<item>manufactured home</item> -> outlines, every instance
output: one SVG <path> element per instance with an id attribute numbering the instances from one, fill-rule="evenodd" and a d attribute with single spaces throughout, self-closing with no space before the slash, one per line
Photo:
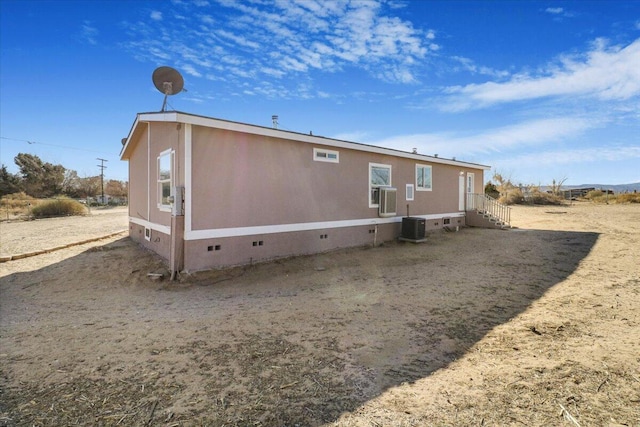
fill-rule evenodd
<path id="1" fill-rule="evenodd" d="M 466 211 L 476 201 L 468 195 L 483 193 L 484 173 L 488 166 L 271 128 L 172 111 L 138 114 L 127 137 L 123 141 L 121 159 L 129 162 L 129 233 L 133 240 L 167 258 L 172 271 L 192 271 L 244 264 L 297 255 L 318 253 L 339 248 L 372 245 L 402 237 L 404 221 L 417 218 L 422 225 L 419 236 L 409 236 L 420 240 L 428 230 L 463 226 L 468 223 Z"/>

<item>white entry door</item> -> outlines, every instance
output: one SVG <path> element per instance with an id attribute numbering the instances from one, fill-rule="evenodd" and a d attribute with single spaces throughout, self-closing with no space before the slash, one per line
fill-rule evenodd
<path id="1" fill-rule="evenodd" d="M 467 205 L 467 210 L 474 209 L 476 208 L 475 203 L 475 198 L 470 195 L 474 193 L 474 180 L 475 176 L 474 173 L 467 173 L 466 185 L 467 201 L 468 207 Z"/>
<path id="2" fill-rule="evenodd" d="M 459 211 L 464 211 L 465 209 L 465 177 L 461 174 L 459 177 Z"/>

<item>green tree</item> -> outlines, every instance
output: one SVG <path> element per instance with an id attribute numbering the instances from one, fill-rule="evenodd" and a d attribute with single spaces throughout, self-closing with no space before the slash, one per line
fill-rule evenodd
<path id="1" fill-rule="evenodd" d="M 34 197 L 50 197 L 62 193 L 66 169 L 61 165 L 54 165 L 48 162 L 44 162 L 37 156 L 24 153 L 19 153 L 14 160 L 16 164 L 20 169 L 24 185 L 24 189 L 26 193 Z"/>
<path id="2" fill-rule="evenodd" d="M 22 187 L 22 180 L 18 175 L 10 173 L 7 169 L 5 165 L 2 165 L 0 169 L 0 196 L 3 196 L 9 194 L 17 193 L 23 190 Z"/>

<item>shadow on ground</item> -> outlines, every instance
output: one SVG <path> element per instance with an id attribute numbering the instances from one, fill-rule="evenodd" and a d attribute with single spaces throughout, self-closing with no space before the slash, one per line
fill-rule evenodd
<path id="1" fill-rule="evenodd" d="M 427 244 L 394 243 L 371 249 L 354 249 L 222 271 L 183 275 L 178 283 L 152 281 L 146 274 L 163 270 L 162 261 L 125 239 L 93 249 L 35 271 L 11 273 L 2 277 L 0 307 L 3 387 L 0 391 L 0 425 L 246 425 L 310 426 L 331 422 L 389 388 L 425 377 L 463 355 L 492 328 L 507 322 L 572 273 L 597 241 L 597 233 L 520 230 L 508 231 L 466 229 L 458 233 L 434 234 Z"/>

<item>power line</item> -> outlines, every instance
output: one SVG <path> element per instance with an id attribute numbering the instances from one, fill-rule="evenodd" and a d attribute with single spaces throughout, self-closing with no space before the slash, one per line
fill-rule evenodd
<path id="1" fill-rule="evenodd" d="M 0 139 L 21 142 L 25 142 L 30 145 L 36 144 L 50 146 L 60 148 L 71 149 L 80 151 L 84 151 L 103 154 L 107 154 L 114 155 L 111 153 L 101 151 L 82 148 L 59 145 L 41 142 L 14 138 L 0 136 Z"/>

